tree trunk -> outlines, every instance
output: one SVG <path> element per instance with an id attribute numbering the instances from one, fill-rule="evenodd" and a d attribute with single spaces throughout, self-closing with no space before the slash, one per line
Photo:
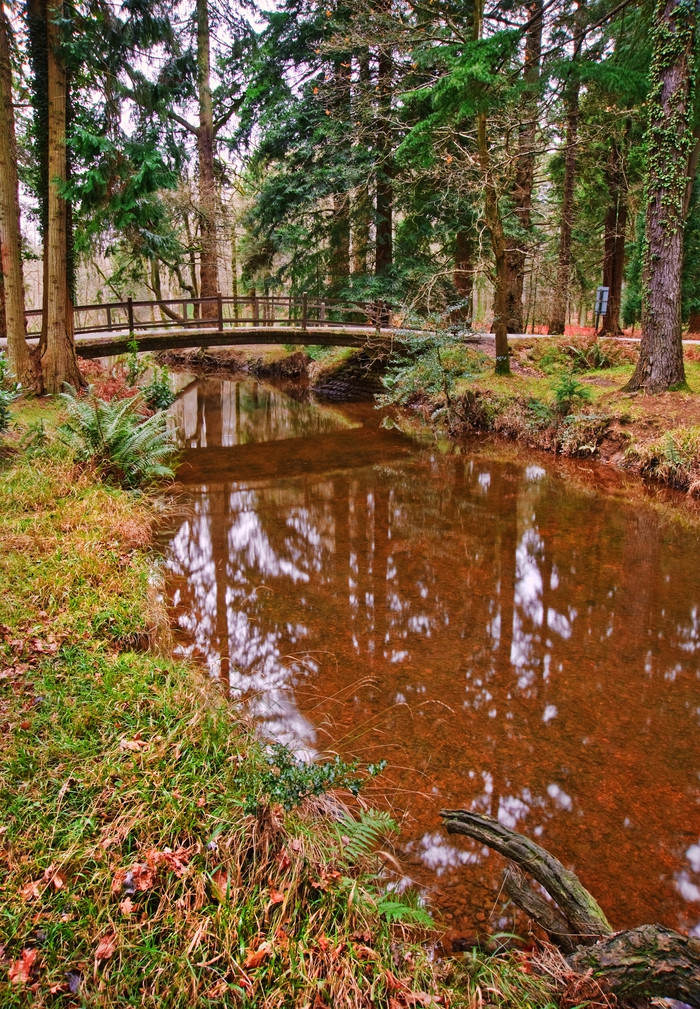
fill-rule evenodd
<path id="1" fill-rule="evenodd" d="M 441 814 L 449 833 L 464 834 L 493 849 L 516 864 L 507 866 L 504 887 L 511 899 L 540 926 L 566 955 L 562 966 L 594 979 L 601 989 L 629 1002 L 646 1000 L 653 997 L 673 998 L 700 1009 L 700 939 L 686 936 L 658 925 L 644 925 L 627 931 L 615 933 L 595 900 L 572 872 L 546 850 L 523 835 L 509 829 L 493 818 L 466 810 L 443 810 Z M 523 870 L 533 877 L 558 905 L 554 906 L 526 881 Z"/>
<path id="2" fill-rule="evenodd" d="M 350 231 L 349 196 L 346 192 L 333 195 L 333 218 L 330 239 L 330 262 L 331 288 L 335 291 L 339 291 L 347 281 L 349 275 L 350 255 Z"/>
<path id="3" fill-rule="evenodd" d="M 506 241 L 496 188 L 493 179 L 489 153 L 485 113 L 479 113 L 477 117 L 477 145 L 484 192 L 485 208 L 485 218 L 490 234 L 495 263 L 494 315 L 493 328 L 495 339 L 496 362 L 495 367 L 496 374 L 510 375 L 509 351 L 507 335 L 508 277 L 507 250 Z"/>
<path id="4" fill-rule="evenodd" d="M 690 313 L 687 336 L 700 337 L 700 311 L 694 311 Z"/>
<path id="5" fill-rule="evenodd" d="M 377 276 L 385 275 L 391 268 L 393 263 L 393 152 L 391 148 L 391 132 L 390 127 L 392 75 L 392 61 L 390 53 L 381 50 L 378 60 L 378 83 L 380 114 L 378 126 L 378 141 L 379 159 L 376 178 L 376 235 L 375 272 Z"/>
<path id="6" fill-rule="evenodd" d="M 214 147 L 215 139 L 211 88 L 210 53 L 210 36 L 208 0 L 197 0 L 197 70 L 199 113 L 199 124 L 196 131 L 198 154 L 199 184 L 200 264 L 200 297 L 216 299 L 218 291 L 217 216 L 218 203 L 215 172 Z M 201 317 L 209 319 L 217 318 L 219 309 L 215 300 L 202 305 Z"/>
<path id="7" fill-rule="evenodd" d="M 568 308 L 571 268 L 572 235 L 574 219 L 574 194 L 576 174 L 576 153 L 578 138 L 579 98 L 579 81 L 576 77 L 567 84 L 565 101 L 567 112 L 566 120 L 565 167 L 562 200 L 557 272 L 552 310 L 548 330 L 550 335 L 564 334 Z"/>
<path id="8" fill-rule="evenodd" d="M 26 327 L 21 244 L 20 215 L 18 191 L 17 161 L 10 52 L 11 28 L 3 6 L 0 0 L 0 288 L 2 288 L 3 328 L 7 341 L 7 353 L 11 372 L 24 388 L 30 389 L 35 385 L 31 360 L 26 340 Z"/>
<path id="9" fill-rule="evenodd" d="M 368 259 L 370 235 L 371 211 L 371 205 L 368 187 L 364 185 L 357 188 L 354 202 L 353 217 L 353 273 L 360 276 L 368 274 Z"/>
<path id="10" fill-rule="evenodd" d="M 45 6 L 47 69 L 48 122 L 47 127 L 48 166 L 48 184 L 46 232 L 44 238 L 45 316 L 40 355 L 44 390 L 48 393 L 61 392 L 66 382 L 76 388 L 83 384 L 76 359 L 74 339 L 72 294 L 69 281 L 69 215 L 66 201 L 59 192 L 59 186 L 67 181 L 67 153 L 66 138 L 68 91 L 64 61 L 61 49 L 58 20 L 63 16 L 62 0 L 52 1 Z"/>
<path id="11" fill-rule="evenodd" d="M 627 186 L 621 149 L 617 141 L 613 139 L 607 173 L 607 182 L 610 201 L 605 219 L 603 274 L 603 285 L 609 288 L 609 294 L 606 314 L 602 317 L 601 334 L 617 336 L 622 334 L 620 319 L 622 287 L 624 271 L 626 226 L 627 220 Z"/>
<path id="12" fill-rule="evenodd" d="M 332 292 L 339 292 L 346 286 L 350 271 L 350 199 L 348 191 L 333 193 L 333 213 L 330 232 L 330 247 L 329 268 Z M 350 55 L 336 59 L 334 69 L 334 102 L 337 121 L 343 124 L 340 129 L 345 130 L 345 124 L 350 117 Z M 350 145 L 347 139 L 341 138 L 341 149 L 350 160 Z"/>
<path id="13" fill-rule="evenodd" d="M 369 266 L 368 261 L 369 255 L 370 233 L 372 211 L 369 187 L 366 183 L 358 187 L 354 196 L 352 212 L 352 270 L 355 275 L 363 276 L 368 273 Z M 370 65 L 368 52 L 363 52 L 358 61 L 358 94 L 356 106 L 353 110 L 352 117 L 354 121 L 363 122 L 365 115 L 362 104 L 363 98 L 369 91 L 370 79 Z M 356 141 L 357 145 L 365 143 L 359 131 Z"/>
<path id="14" fill-rule="evenodd" d="M 527 31 L 523 76 L 528 88 L 523 97 L 522 114 L 522 124 L 518 133 L 518 154 L 512 195 L 517 235 L 510 237 L 507 253 L 508 288 L 507 299 L 507 324 L 509 333 L 520 333 L 524 332 L 523 315 L 523 295 L 526 259 L 530 236 L 532 199 L 536 153 L 535 148 L 538 118 L 538 99 L 537 88 L 539 79 L 543 22 L 543 0 L 532 0 L 526 6 L 529 23 Z"/>
<path id="15" fill-rule="evenodd" d="M 635 372 L 625 389 L 632 391 L 642 388 L 654 392 L 685 385 L 681 328 L 681 302 L 684 218 L 689 163 L 694 147 L 690 118 L 690 93 L 696 23 L 695 5 L 679 0 L 659 0 L 655 13 L 647 137 L 647 176 L 645 189 L 646 223 L 642 292 L 642 332 L 639 358 Z"/>
<path id="16" fill-rule="evenodd" d="M 474 232 L 464 227 L 457 232 L 455 240 L 455 255 L 453 275 L 453 282 L 461 304 L 452 314 L 453 321 L 460 321 L 471 322 L 473 311 L 472 301 L 474 284 L 474 263 L 475 239 Z"/>

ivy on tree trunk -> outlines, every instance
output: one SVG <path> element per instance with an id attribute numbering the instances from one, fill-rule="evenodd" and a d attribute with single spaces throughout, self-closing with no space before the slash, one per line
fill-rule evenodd
<path id="1" fill-rule="evenodd" d="M 681 328 L 681 298 L 684 220 L 690 159 L 694 148 L 691 119 L 693 97 L 696 0 L 658 0 L 653 26 L 653 47 L 646 141 L 647 171 L 645 190 L 646 221 L 642 289 L 642 333 L 639 358 L 633 377 L 625 388 L 629 391 L 644 389 L 655 392 L 685 385 Z"/>

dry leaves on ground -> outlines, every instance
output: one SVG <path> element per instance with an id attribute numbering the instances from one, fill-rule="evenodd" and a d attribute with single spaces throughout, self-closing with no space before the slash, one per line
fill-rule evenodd
<path id="1" fill-rule="evenodd" d="M 107 933 L 100 941 L 96 949 L 95 954 L 96 960 L 106 960 L 112 957 L 116 950 L 117 938 L 115 933 Z"/>
<path id="2" fill-rule="evenodd" d="M 18 959 L 12 963 L 9 969 L 9 978 L 11 983 L 16 984 L 25 984 L 30 981 L 32 972 L 36 965 L 38 954 L 38 949 L 28 947 L 23 949 Z"/>

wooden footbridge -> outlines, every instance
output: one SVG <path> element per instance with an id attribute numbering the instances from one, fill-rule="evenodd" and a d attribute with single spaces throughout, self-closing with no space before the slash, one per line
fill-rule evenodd
<path id="1" fill-rule="evenodd" d="M 288 296 L 266 296 L 226 297 L 219 294 L 215 297 L 144 300 L 128 299 L 122 302 L 75 306 L 73 310 L 77 352 L 81 357 L 90 358 L 117 355 L 127 351 L 132 340 L 136 340 L 139 351 L 155 351 L 186 348 L 281 344 L 340 346 L 362 346 L 374 337 L 389 339 L 407 331 L 422 332 L 417 327 L 406 325 L 393 306 L 383 301 L 368 302 Z M 28 338 L 39 337 L 42 310 L 27 311 Z"/>

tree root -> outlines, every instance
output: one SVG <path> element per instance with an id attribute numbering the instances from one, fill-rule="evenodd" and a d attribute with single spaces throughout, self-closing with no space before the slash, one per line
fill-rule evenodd
<path id="1" fill-rule="evenodd" d="M 464 834 L 499 852 L 511 861 L 506 871 L 504 889 L 513 902 L 527 914 L 562 952 L 566 962 L 573 971 L 593 979 L 606 991 L 627 1002 L 639 1002 L 654 997 L 673 998 L 700 1009 L 700 939 L 686 936 L 660 925 L 645 925 L 626 931 L 614 933 L 602 910 L 574 873 L 564 867 L 560 861 L 527 837 L 509 829 L 493 818 L 465 810 L 446 810 L 441 812 L 447 832 Z M 526 877 L 525 872 L 534 878 L 554 903 L 547 900 Z"/>

